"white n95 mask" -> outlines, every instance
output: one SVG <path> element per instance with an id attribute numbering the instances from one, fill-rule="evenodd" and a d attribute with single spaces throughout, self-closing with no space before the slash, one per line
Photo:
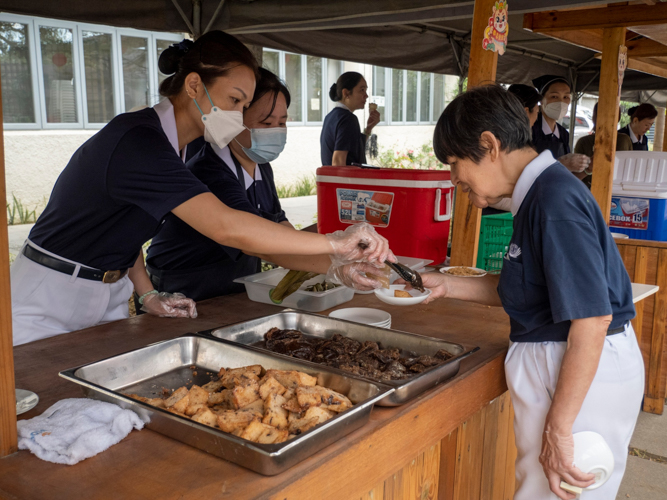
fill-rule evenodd
<path id="1" fill-rule="evenodd" d="M 550 118 L 554 120 L 559 121 L 563 119 L 566 115 L 569 108 L 569 104 L 564 102 L 552 102 L 543 106 L 544 113 Z"/>
<path id="2" fill-rule="evenodd" d="M 202 116 L 202 120 L 205 127 L 204 139 L 208 142 L 216 145 L 221 149 L 227 146 L 231 141 L 235 137 L 244 129 L 243 120 L 243 114 L 239 111 L 230 111 L 222 110 L 214 105 L 204 84 L 205 91 L 212 107 L 211 112 L 207 114 L 204 114 L 195 99 L 193 99 Z"/>
<path id="3" fill-rule="evenodd" d="M 258 164 L 268 163 L 275 160 L 285 148 L 287 131 L 286 127 L 273 127 L 269 128 L 249 129 L 251 134 L 251 147 L 247 148 L 243 146 L 235 139 L 246 155 L 252 161 Z"/>

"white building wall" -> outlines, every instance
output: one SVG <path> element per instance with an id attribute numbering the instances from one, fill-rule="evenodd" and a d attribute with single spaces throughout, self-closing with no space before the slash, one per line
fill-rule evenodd
<path id="1" fill-rule="evenodd" d="M 44 208 L 45 204 L 60 173 L 64 169 L 73 153 L 97 131 L 94 130 L 50 130 L 46 131 L 5 131 L 4 136 L 6 172 L 7 202 L 12 204 L 12 194 L 26 207 L 31 210 L 38 206 L 38 213 Z"/>

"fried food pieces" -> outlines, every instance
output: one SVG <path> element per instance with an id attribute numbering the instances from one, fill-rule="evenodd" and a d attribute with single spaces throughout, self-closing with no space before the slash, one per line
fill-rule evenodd
<path id="1" fill-rule="evenodd" d="M 299 371 L 265 370 L 259 364 L 238 368 L 221 368 L 217 377 L 202 386 L 181 387 L 162 398 L 149 398 L 134 394 L 126 394 L 132 398 L 203 424 L 257 443 L 270 444 L 280 443 L 309 430 L 353 406 L 352 402 L 344 395 L 330 389 L 317 385 L 317 378 Z"/>
<path id="2" fill-rule="evenodd" d="M 410 298 L 412 297 L 409 292 L 402 290 L 396 290 L 394 291 L 394 295 L 395 297 L 406 298 Z"/>

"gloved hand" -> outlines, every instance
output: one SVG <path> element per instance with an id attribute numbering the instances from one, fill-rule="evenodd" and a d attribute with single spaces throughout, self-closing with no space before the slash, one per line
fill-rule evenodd
<path id="1" fill-rule="evenodd" d="M 366 223 L 357 223 L 349 226 L 345 231 L 338 231 L 326 235 L 327 238 L 333 250 L 332 255 L 332 265 L 336 267 L 354 262 L 359 262 L 363 261 L 367 262 L 376 263 L 376 267 L 381 267 L 385 261 L 396 262 L 396 258 L 389 248 L 388 242 L 384 237 L 380 236 L 370 224 Z"/>
<path id="2" fill-rule="evenodd" d="M 162 317 L 196 318 L 197 314 L 195 301 L 186 297 L 180 293 L 173 293 L 162 292 L 160 293 L 148 295 L 144 298 L 141 310 L 150 314 Z"/>
<path id="3" fill-rule="evenodd" d="M 382 275 L 384 271 L 371 264 L 362 262 L 336 266 L 332 263 L 327 274 L 327 280 L 351 288 L 362 291 L 368 291 L 383 287 L 383 283 L 375 278 Z M 387 283 L 389 278 L 387 273 Z"/>
<path id="4" fill-rule="evenodd" d="M 564 165 L 569 171 L 577 173 L 583 172 L 587 168 L 591 162 L 591 159 L 587 155 L 581 154 L 570 153 L 565 155 L 558 158 L 558 161 Z"/>

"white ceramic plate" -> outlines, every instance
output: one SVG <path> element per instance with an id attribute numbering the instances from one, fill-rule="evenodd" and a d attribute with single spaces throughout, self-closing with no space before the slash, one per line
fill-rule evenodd
<path id="1" fill-rule="evenodd" d="M 33 392 L 25 390 L 19 389 L 15 389 L 16 399 L 16 414 L 19 415 L 24 413 L 32 409 L 37 405 L 39 401 L 39 397 Z"/>
<path id="2" fill-rule="evenodd" d="M 629 239 L 629 235 L 622 233 L 611 232 L 611 235 L 616 239 Z"/>
<path id="3" fill-rule="evenodd" d="M 426 289 L 426 292 L 421 292 L 415 289 L 407 290 L 411 296 L 410 298 L 404 297 L 394 297 L 394 291 L 399 290 L 405 290 L 405 285 L 391 285 L 389 289 L 383 288 L 374 290 L 376 297 L 383 302 L 393 305 L 405 306 L 418 304 L 424 301 L 431 293 L 431 289 Z"/>
<path id="4" fill-rule="evenodd" d="M 349 308 L 339 309 L 330 313 L 329 317 L 375 326 L 391 322 L 391 315 L 388 313 L 379 309 L 356 307 L 358 308 Z"/>
<path id="5" fill-rule="evenodd" d="M 475 278 L 485 276 L 488 272 L 482 269 L 473 267 L 468 268 L 476 271 L 480 273 L 480 274 L 472 276 L 456 276 L 458 277 Z M 467 266 L 450 266 L 448 267 L 444 267 L 439 269 L 440 273 L 451 275 L 445 271 L 452 269 L 456 267 L 469 267 Z"/>

